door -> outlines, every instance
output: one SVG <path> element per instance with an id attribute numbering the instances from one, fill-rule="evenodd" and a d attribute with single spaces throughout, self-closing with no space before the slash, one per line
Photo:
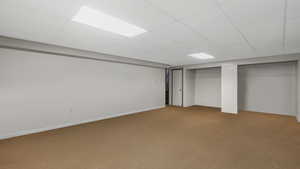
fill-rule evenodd
<path id="1" fill-rule="evenodd" d="M 173 70 L 172 73 L 172 82 L 173 88 L 172 92 L 173 90 L 172 97 L 172 105 L 177 106 L 182 106 L 182 95 L 183 97 L 182 88 L 182 83 L 183 85 L 182 81 L 183 77 L 182 76 L 182 70 L 178 69 L 179 70 Z"/>

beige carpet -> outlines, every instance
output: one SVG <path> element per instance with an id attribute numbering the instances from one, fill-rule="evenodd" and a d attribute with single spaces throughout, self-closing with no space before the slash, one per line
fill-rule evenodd
<path id="1" fill-rule="evenodd" d="M 294 117 L 274 115 L 250 112 L 242 112 L 238 115 L 223 114 L 217 109 L 201 107 L 182 108 L 168 107 L 163 109 L 145 112 L 137 114 L 61 129 L 0 141 L 0 169 L 300 169 L 300 125 L 296 121 Z"/>

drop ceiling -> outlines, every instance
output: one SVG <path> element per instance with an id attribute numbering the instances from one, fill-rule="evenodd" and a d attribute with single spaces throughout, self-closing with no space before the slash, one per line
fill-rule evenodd
<path id="1" fill-rule="evenodd" d="M 39 42 L 115 55 L 152 61 L 173 65 L 179 65 L 228 60 L 296 53 L 300 52 L 300 0 L 177 0 L 50 0 L 0 0 L 0 35 Z M 129 38 L 97 29 L 90 26 L 72 22 L 72 18 L 83 5 L 106 13 L 138 26 L 149 31 L 136 37 Z M 189 56 L 189 54 L 203 52 L 215 56 L 214 60 L 199 60 Z"/>

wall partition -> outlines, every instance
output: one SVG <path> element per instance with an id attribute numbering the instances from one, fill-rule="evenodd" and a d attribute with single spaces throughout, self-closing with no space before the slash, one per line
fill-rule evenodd
<path id="1" fill-rule="evenodd" d="M 244 111 L 242 110 L 250 111 L 296 116 L 298 111 L 297 100 L 298 89 L 297 76 L 300 76 L 297 72 L 297 61 L 290 61 L 288 62 L 267 63 L 259 64 L 240 65 L 237 68 L 237 64 L 223 64 L 219 67 L 206 68 L 190 69 L 185 69 L 184 86 L 184 106 L 198 105 L 212 107 L 221 107 L 223 112 L 232 113 L 238 113 L 237 110 Z"/>
<path id="2" fill-rule="evenodd" d="M 164 107 L 165 103 L 165 72 L 164 68 L 158 68 L 127 64 L 107 62 L 96 60 L 71 57 L 65 57 L 60 55 L 48 54 L 8 49 L 0 49 L 0 110 L 1 114 L 0 123 L 0 139 L 5 138 L 48 130 L 106 118 L 113 117 L 158 108 Z"/>
<path id="3" fill-rule="evenodd" d="M 221 67 L 214 67 L 216 68 L 211 68 L 199 69 L 195 70 L 195 105 L 207 106 L 212 107 L 221 107 Z"/>
<path id="4" fill-rule="evenodd" d="M 247 65 L 239 66 L 238 84 L 239 102 L 239 110 L 245 110 L 261 112 L 287 115 L 296 116 L 297 112 L 297 66 L 296 62 L 287 62 L 283 63 L 277 63 L 263 64 Z"/>

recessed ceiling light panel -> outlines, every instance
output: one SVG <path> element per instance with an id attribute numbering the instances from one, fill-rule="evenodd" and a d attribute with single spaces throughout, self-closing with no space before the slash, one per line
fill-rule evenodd
<path id="1" fill-rule="evenodd" d="M 193 53 L 195 54 L 190 54 L 189 56 L 199 59 L 205 60 L 208 59 L 214 59 L 215 57 L 211 55 L 204 53 Z"/>
<path id="2" fill-rule="evenodd" d="M 78 13 L 73 17 L 72 21 L 78 22 L 79 23 L 84 24 L 110 32 L 114 33 L 128 37 L 133 37 L 141 34 L 147 32 L 145 29 L 136 26 L 126 22 L 120 19 L 106 14 L 100 11 L 89 8 L 89 7 L 85 6 L 81 7 Z"/>

